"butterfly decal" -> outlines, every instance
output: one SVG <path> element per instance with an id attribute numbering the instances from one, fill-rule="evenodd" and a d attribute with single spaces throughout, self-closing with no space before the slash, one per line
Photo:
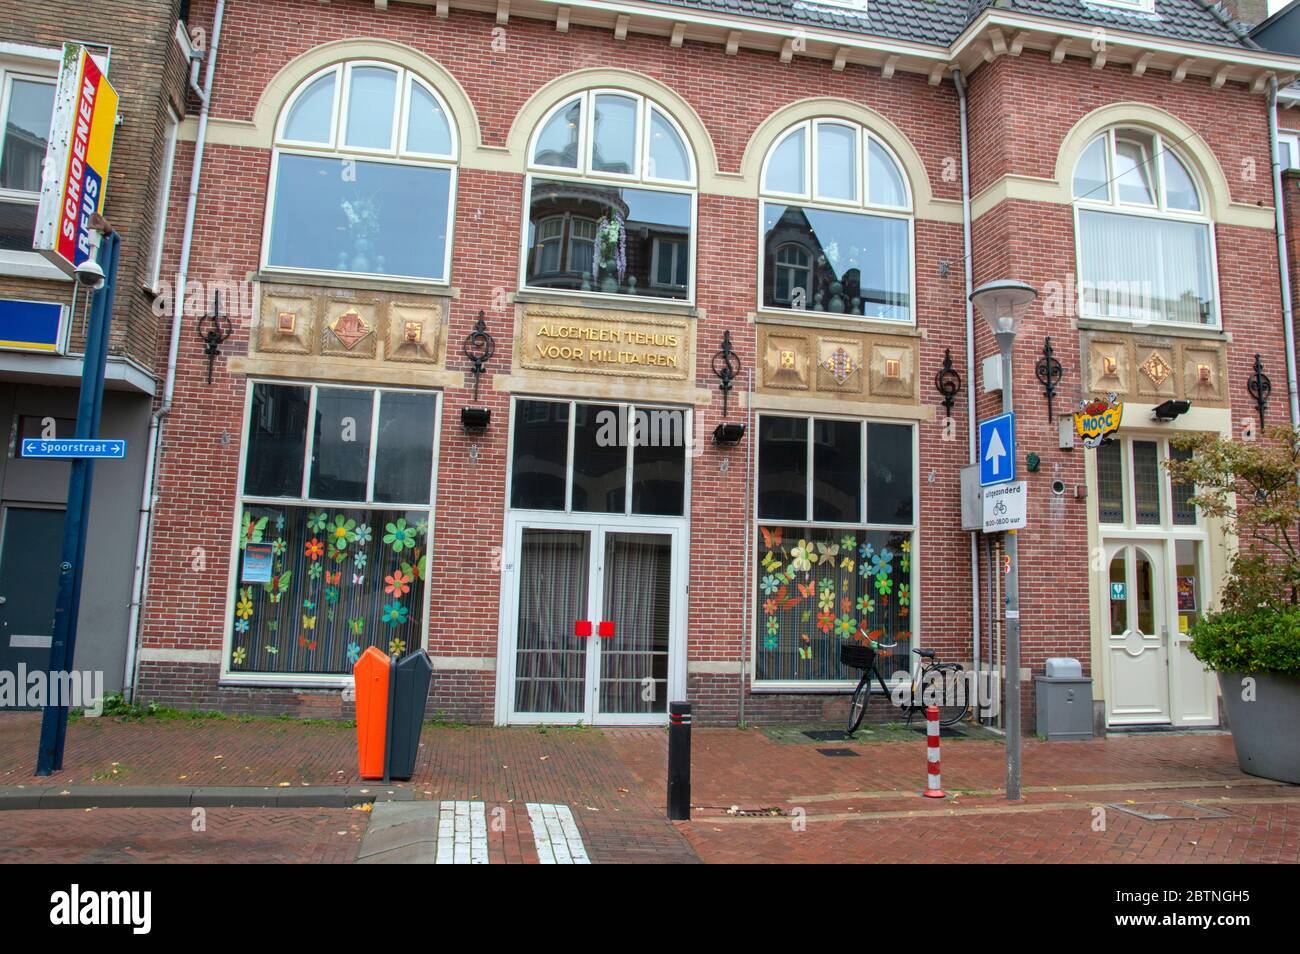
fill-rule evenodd
<path id="1" fill-rule="evenodd" d="M 362 585 L 365 581 L 365 574 L 360 572 L 352 574 L 352 581 L 354 585 Z"/>
<path id="2" fill-rule="evenodd" d="M 769 550 L 762 559 L 761 564 L 768 573 L 776 573 L 782 566 L 781 561 L 777 559 L 773 553 Z"/>
<path id="3" fill-rule="evenodd" d="M 279 651 L 277 647 L 269 645 L 265 647 L 266 652 L 272 655 L 277 655 Z"/>
<path id="4" fill-rule="evenodd" d="M 812 581 L 806 584 L 798 583 L 797 587 L 801 598 L 808 598 L 813 597 L 816 591 L 816 582 Z"/>
<path id="5" fill-rule="evenodd" d="M 362 635 L 364 624 L 364 617 L 357 617 L 355 618 L 349 618 L 347 622 L 350 632 L 354 635 L 358 636 Z"/>
<path id="6" fill-rule="evenodd" d="M 760 531 L 766 548 L 770 550 L 774 550 L 781 547 L 782 541 L 782 528 L 778 527 L 771 530 L 764 527 L 760 527 Z"/>
<path id="7" fill-rule="evenodd" d="M 315 650 L 317 645 L 316 640 L 308 640 L 306 636 L 300 634 L 299 639 L 299 645 L 305 647 L 313 652 Z"/>
<path id="8" fill-rule="evenodd" d="M 307 616 L 305 613 L 302 617 L 302 628 L 305 630 L 314 630 L 316 626 L 317 616 Z"/>
<path id="9" fill-rule="evenodd" d="M 818 541 L 816 544 L 818 555 L 818 564 L 834 563 L 839 554 L 840 547 L 838 543 L 829 543 Z"/>
<path id="10" fill-rule="evenodd" d="M 342 575 L 341 569 L 332 573 L 329 571 L 325 571 L 324 575 L 325 583 L 328 585 L 332 585 L 336 586 L 340 584 Z"/>
<path id="11" fill-rule="evenodd" d="M 284 571 L 283 573 L 273 576 L 269 583 L 262 585 L 267 594 L 271 603 L 279 603 L 283 595 L 288 591 L 292 575 L 292 571 Z"/>

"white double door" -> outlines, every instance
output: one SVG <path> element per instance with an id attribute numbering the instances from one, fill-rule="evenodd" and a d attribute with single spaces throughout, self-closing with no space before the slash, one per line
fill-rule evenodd
<path id="1" fill-rule="evenodd" d="M 1188 630 L 1204 609 L 1204 543 L 1197 541 L 1124 539 L 1108 541 L 1105 546 L 1106 565 L 1103 591 L 1106 714 L 1108 726 L 1167 725 L 1179 726 L 1214 725 L 1218 723 L 1217 702 L 1213 678 L 1190 652 Z"/>
<path id="2" fill-rule="evenodd" d="M 668 699 L 685 699 L 685 525 L 681 519 L 605 518 L 589 523 L 578 517 L 559 519 L 512 515 L 507 519 L 497 692 L 497 721 L 511 723 L 660 724 L 666 722 Z"/>

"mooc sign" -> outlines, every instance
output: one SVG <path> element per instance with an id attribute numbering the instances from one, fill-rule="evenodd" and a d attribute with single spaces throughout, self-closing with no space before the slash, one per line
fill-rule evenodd
<path id="1" fill-rule="evenodd" d="M 1074 415 L 1075 427 L 1085 447 L 1095 448 L 1106 438 L 1117 431 L 1121 425 L 1123 410 L 1123 403 L 1115 393 L 1111 393 L 1104 399 L 1097 398 L 1082 400 Z"/>
<path id="2" fill-rule="evenodd" d="M 85 48 L 67 43 L 64 48 L 49 139 L 44 164 L 41 195 L 32 247 L 70 274 L 95 251 L 89 228 L 92 215 L 102 212 L 118 106 L 118 95 Z"/>

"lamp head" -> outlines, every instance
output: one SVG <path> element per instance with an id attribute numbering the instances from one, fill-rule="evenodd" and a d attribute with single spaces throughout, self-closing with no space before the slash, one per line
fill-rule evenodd
<path id="1" fill-rule="evenodd" d="M 999 342 L 1009 344 L 1013 340 L 1024 312 L 1037 296 L 1036 290 L 1027 284 L 1013 280 L 998 280 L 984 284 L 972 291 L 970 298 Z"/>

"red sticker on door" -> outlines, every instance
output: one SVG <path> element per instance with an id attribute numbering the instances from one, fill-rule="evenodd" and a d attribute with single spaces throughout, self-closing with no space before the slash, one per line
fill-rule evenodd
<path id="1" fill-rule="evenodd" d="M 600 637 L 613 637 L 615 633 L 615 625 L 614 621 L 601 621 L 599 624 L 599 628 L 598 632 Z"/>
<path id="2" fill-rule="evenodd" d="M 592 634 L 592 623 L 588 620 L 577 620 L 574 624 L 574 635 L 578 637 L 590 637 Z"/>

